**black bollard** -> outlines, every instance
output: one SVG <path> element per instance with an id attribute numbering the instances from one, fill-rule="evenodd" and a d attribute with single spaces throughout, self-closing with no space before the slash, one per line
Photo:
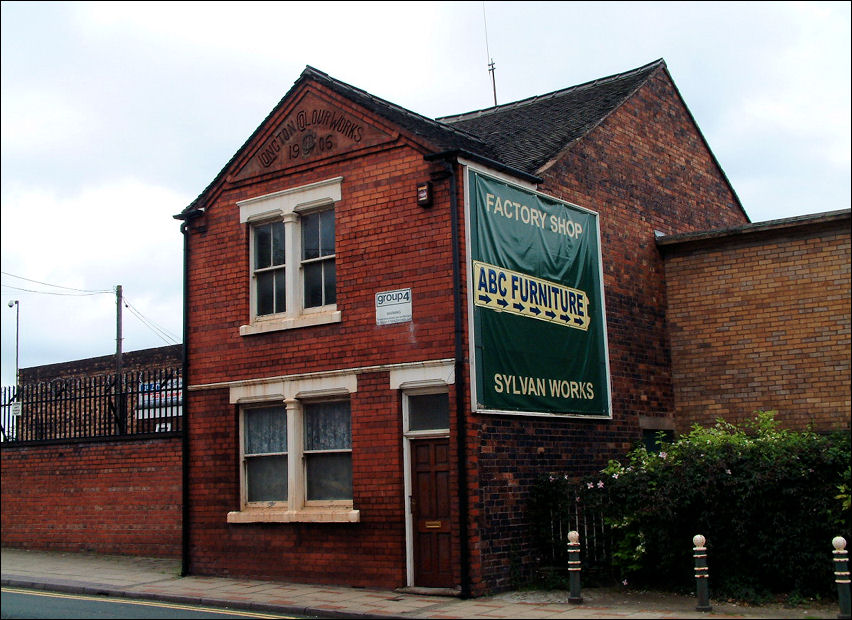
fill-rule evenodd
<path id="1" fill-rule="evenodd" d="M 571 530 L 568 534 L 568 561 L 569 583 L 569 595 L 568 602 L 577 604 L 582 603 L 580 579 L 581 566 L 580 553 L 579 532 Z"/>
<path id="2" fill-rule="evenodd" d="M 706 541 L 705 537 L 699 534 L 693 537 L 693 551 L 695 570 L 697 604 L 696 611 L 708 612 L 712 610 L 709 600 L 709 570 L 707 562 L 707 550 L 705 546 Z"/>
<path id="3" fill-rule="evenodd" d="M 836 617 L 841 620 L 850 620 L 850 574 L 848 564 L 848 553 L 846 549 L 847 541 L 842 537 L 838 536 L 831 541 L 834 548 L 833 554 L 835 582 L 837 585 L 840 614 Z"/>

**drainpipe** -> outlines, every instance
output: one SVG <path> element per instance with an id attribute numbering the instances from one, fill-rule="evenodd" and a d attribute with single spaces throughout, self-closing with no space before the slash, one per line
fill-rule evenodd
<path id="1" fill-rule="evenodd" d="M 440 160 L 449 174 L 450 186 L 450 205 L 453 276 L 454 326 L 455 356 L 454 362 L 457 428 L 456 434 L 457 444 L 459 492 L 459 524 L 461 579 L 461 598 L 471 598 L 470 572 L 470 557 L 468 524 L 469 516 L 469 505 L 466 451 L 466 438 L 467 422 L 465 398 L 464 327 L 462 323 L 462 292 L 460 246 L 458 227 L 459 210 L 457 196 L 457 181 L 455 161 L 451 158 Z"/>
<path id="2" fill-rule="evenodd" d="M 189 433 L 188 378 L 189 360 L 188 362 L 189 328 L 189 266 L 190 262 L 189 239 L 191 221 L 204 213 L 201 209 L 196 209 L 187 213 L 174 217 L 185 220 L 180 224 L 180 231 L 183 236 L 183 333 L 182 356 L 182 451 L 182 516 L 181 565 L 180 576 L 185 576 L 189 574 L 190 519 L 189 514 L 190 497 L 189 490 L 189 458 L 190 450 Z"/>

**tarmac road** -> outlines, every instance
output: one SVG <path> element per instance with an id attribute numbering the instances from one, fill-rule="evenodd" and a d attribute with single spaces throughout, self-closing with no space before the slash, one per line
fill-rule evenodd
<path id="1" fill-rule="evenodd" d="M 186 619 L 216 618 L 220 619 L 299 618 L 299 616 L 252 612 L 234 609 L 216 609 L 211 607 L 164 602 L 124 599 L 93 595 L 84 595 L 3 587 L 2 592 L 2 602 L 0 606 L 0 618 L 31 619 L 157 619 L 163 618 Z"/>

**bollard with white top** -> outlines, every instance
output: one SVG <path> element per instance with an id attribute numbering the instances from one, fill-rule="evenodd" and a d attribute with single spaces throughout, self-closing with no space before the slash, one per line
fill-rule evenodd
<path id="1" fill-rule="evenodd" d="M 850 575 L 848 563 L 848 553 L 846 549 L 847 541 L 842 537 L 838 536 L 831 541 L 834 548 L 833 554 L 835 582 L 837 585 L 840 613 L 837 617 L 841 620 L 850 620 Z"/>
<path id="2" fill-rule="evenodd" d="M 568 562 L 569 584 L 569 602 L 578 604 L 583 602 L 581 594 L 580 576 L 581 568 L 579 534 L 578 532 L 573 530 L 568 533 Z"/>
<path id="3" fill-rule="evenodd" d="M 693 553 L 695 569 L 697 604 L 696 611 L 708 612 L 712 610 L 709 600 L 709 570 L 707 562 L 707 556 L 706 541 L 705 537 L 699 534 L 693 537 Z"/>

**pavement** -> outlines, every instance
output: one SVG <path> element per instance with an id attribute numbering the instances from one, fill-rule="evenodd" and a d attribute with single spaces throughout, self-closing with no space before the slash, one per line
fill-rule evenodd
<path id="1" fill-rule="evenodd" d="M 583 588 L 583 603 L 568 603 L 568 593 L 563 591 L 517 591 L 473 599 L 341 586 L 313 585 L 191 575 L 180 578 L 180 561 L 171 559 L 56 552 L 3 548 L 0 557 L 3 586 L 172 602 L 325 618 L 512 619 L 530 618 L 543 619 L 610 618 L 633 619 L 673 618 L 836 618 L 840 610 L 836 604 L 813 604 L 792 608 L 775 605 L 752 607 L 711 599 L 712 612 L 697 612 L 695 597 L 615 588 Z"/>

